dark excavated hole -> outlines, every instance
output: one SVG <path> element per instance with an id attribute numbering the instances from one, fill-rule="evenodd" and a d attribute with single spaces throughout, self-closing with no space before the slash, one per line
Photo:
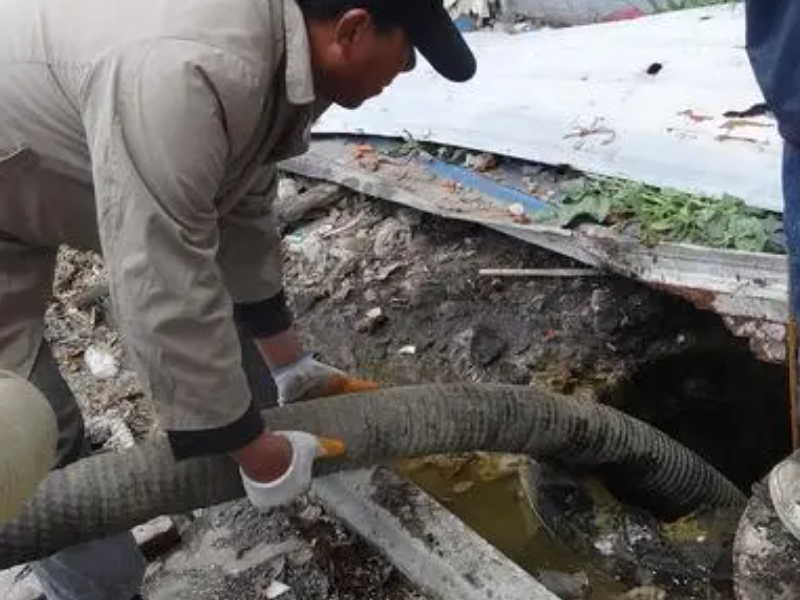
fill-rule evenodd
<path id="1" fill-rule="evenodd" d="M 601 394 L 601 400 L 653 425 L 693 450 L 721 471 L 745 492 L 791 450 L 786 392 L 788 386 L 785 367 L 757 361 L 748 350 L 736 343 L 725 345 L 694 349 L 655 361 L 642 367 L 621 384 Z"/>

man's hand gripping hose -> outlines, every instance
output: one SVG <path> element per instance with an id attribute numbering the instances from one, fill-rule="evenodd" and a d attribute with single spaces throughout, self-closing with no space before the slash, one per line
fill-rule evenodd
<path id="1" fill-rule="evenodd" d="M 251 444 L 233 455 L 240 465 L 240 472 L 246 493 L 253 505 L 262 510 L 285 504 L 308 491 L 311 484 L 314 463 L 317 458 L 331 458 L 345 454 L 345 444 L 340 440 L 318 437 L 309 433 L 296 431 L 265 432 Z M 271 367 L 272 374 L 278 390 L 278 401 L 280 405 L 316 398 L 376 390 L 380 387 L 373 382 L 352 377 L 337 369 L 316 360 L 309 354 L 304 354 L 296 361 L 281 367 Z"/>
<path id="2" fill-rule="evenodd" d="M 280 436 L 288 440 L 291 447 L 291 459 L 288 469 L 278 478 L 268 482 L 261 482 L 251 479 L 241 467 L 240 472 L 247 497 L 256 508 L 265 511 L 288 503 L 307 492 L 311 485 L 314 461 L 318 458 L 331 458 L 342 456 L 346 450 L 344 442 L 335 439 L 319 437 L 308 433 L 295 431 L 274 432 L 274 436 Z"/>

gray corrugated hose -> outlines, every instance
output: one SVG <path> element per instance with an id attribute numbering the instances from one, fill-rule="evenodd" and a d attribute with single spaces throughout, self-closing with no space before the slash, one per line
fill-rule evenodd
<path id="1" fill-rule="evenodd" d="M 341 438 L 347 443 L 349 462 L 333 461 L 318 464 L 320 473 L 401 457 L 478 450 L 527 454 L 541 460 L 557 460 L 567 466 L 597 470 L 606 475 L 615 490 L 624 492 L 626 500 L 674 518 L 704 506 L 722 507 L 743 506 L 745 499 L 738 489 L 699 457 L 651 427 L 606 406 L 549 395 L 529 387 L 478 385 L 426 385 L 391 389 L 314 401 L 265 411 L 266 422 L 275 430 L 300 430 Z M 166 442 L 153 442 L 119 454 L 105 454 L 86 459 L 50 475 L 21 516 L 0 529 L 0 569 L 42 557 L 67 546 L 126 529 L 156 516 L 182 512 L 231 500 L 244 495 L 236 466 L 225 456 L 174 462 Z"/>
<path id="2" fill-rule="evenodd" d="M 28 381 L 10 372 L 0 370 L 0 524 L 17 515 L 40 482 L 54 465 L 58 435 L 56 418 L 45 397 Z"/>

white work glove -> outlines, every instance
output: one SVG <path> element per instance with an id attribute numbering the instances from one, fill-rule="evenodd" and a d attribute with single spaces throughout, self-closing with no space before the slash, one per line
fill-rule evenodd
<path id="1" fill-rule="evenodd" d="M 288 439 L 292 447 L 292 457 L 290 465 L 286 472 L 280 477 L 272 482 L 264 483 L 251 480 L 240 467 L 240 473 L 247 496 L 251 503 L 260 510 L 265 511 L 278 506 L 284 505 L 307 492 L 311 485 L 313 464 L 316 458 L 332 454 L 323 447 L 322 441 L 318 437 L 308 433 L 292 431 L 274 433 Z"/>
<path id="2" fill-rule="evenodd" d="M 340 370 L 317 361 L 308 353 L 296 362 L 286 366 L 272 369 L 272 375 L 278 390 L 278 402 L 280 406 L 301 400 L 377 389 L 378 385 L 372 382 L 350 377 Z"/>

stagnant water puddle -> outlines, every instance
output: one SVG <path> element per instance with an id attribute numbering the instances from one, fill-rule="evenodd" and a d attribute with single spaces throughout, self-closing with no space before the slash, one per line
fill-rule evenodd
<path id="1" fill-rule="evenodd" d="M 544 571 L 586 575 L 592 590 L 591 600 L 612 600 L 629 588 L 596 568 L 587 560 L 554 541 L 544 524 L 527 502 L 518 473 L 518 459 L 509 457 L 472 456 L 424 459 L 397 463 L 396 469 L 414 481 L 513 561 L 535 576 Z"/>
<path id="2" fill-rule="evenodd" d="M 662 429 L 703 456 L 745 491 L 790 451 L 785 399 L 786 380 L 783 367 L 758 362 L 742 347 L 716 348 L 671 357 L 653 364 L 632 375 L 626 383 L 613 389 L 599 390 L 599 398 Z M 617 569 L 616 556 L 605 559 L 594 550 L 602 549 L 602 538 L 599 544 L 588 535 L 588 552 L 575 552 L 575 538 L 570 545 L 559 542 L 559 533 L 531 507 L 530 489 L 520 476 L 520 458 L 477 455 L 443 458 L 439 457 L 400 462 L 395 468 L 413 480 L 511 559 L 535 576 L 544 571 L 587 574 L 593 600 L 614 600 L 635 585 L 630 579 L 643 579 L 635 566 L 638 557 L 627 556 L 627 564 Z M 665 527 L 647 515 L 611 511 L 606 524 L 608 537 L 618 530 L 646 532 L 658 531 L 656 542 L 676 545 L 684 555 L 671 565 L 676 553 L 655 551 L 663 555 L 665 570 L 674 574 L 691 567 L 693 552 L 700 563 L 719 551 L 719 564 L 709 561 L 704 572 L 714 590 L 681 589 L 681 573 L 671 581 L 679 596 L 690 598 L 731 598 L 729 563 L 720 547 L 730 543 L 739 515 L 702 516 Z"/>

